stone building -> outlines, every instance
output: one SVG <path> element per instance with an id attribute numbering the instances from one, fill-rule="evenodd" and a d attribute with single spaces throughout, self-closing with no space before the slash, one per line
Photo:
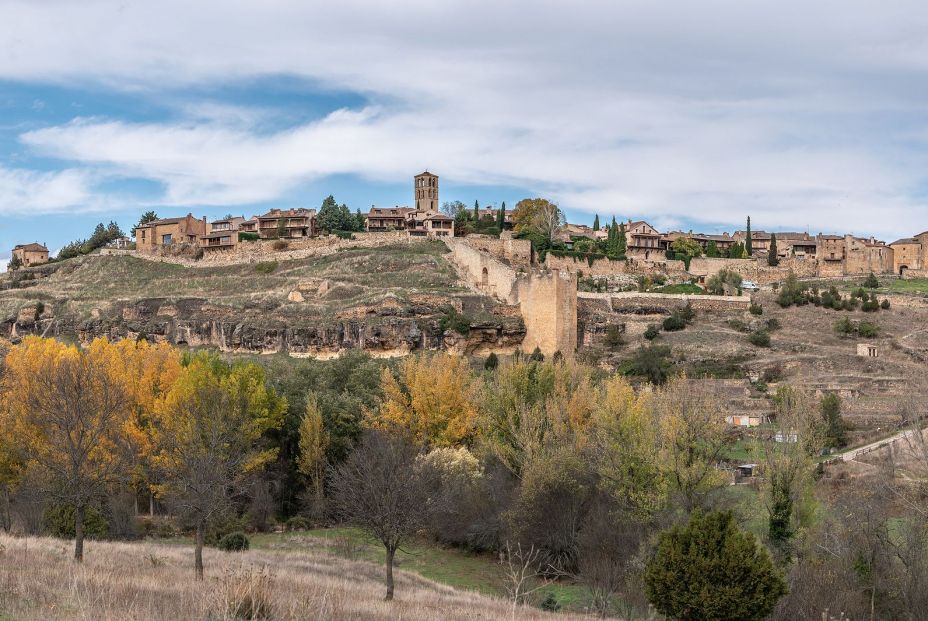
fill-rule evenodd
<path id="1" fill-rule="evenodd" d="M 189 214 L 183 217 L 156 220 L 135 228 L 136 246 L 137 251 L 150 251 L 162 246 L 168 246 L 176 244 L 188 244 L 197 245 L 199 238 L 207 233 L 208 227 L 206 218 L 198 219 Z"/>
<path id="2" fill-rule="evenodd" d="M 439 208 L 439 197 L 438 176 L 426 171 L 414 176 L 415 210 L 420 211 L 428 211 L 437 212 Z"/>
<path id="3" fill-rule="evenodd" d="M 860 238 L 850 235 L 841 236 L 831 235 L 819 235 L 815 238 L 817 243 L 816 256 L 819 262 L 819 275 L 827 277 L 832 276 L 865 275 L 872 272 L 876 274 L 890 273 L 894 272 L 894 249 L 883 242 L 872 238 Z"/>
<path id="4" fill-rule="evenodd" d="M 258 222 L 258 233 L 262 239 L 298 239 L 315 236 L 316 232 L 316 209 L 296 208 L 285 210 L 275 208 L 257 218 Z"/>
<path id="5" fill-rule="evenodd" d="M 12 252 L 12 256 L 17 258 L 23 267 L 28 267 L 47 263 L 49 258 L 49 251 L 45 245 L 37 243 L 29 243 L 31 244 L 18 245 L 13 248 Z"/>
<path id="6" fill-rule="evenodd" d="M 216 220 L 210 224 L 210 232 L 200 238 L 200 246 L 206 251 L 211 251 L 233 249 L 238 243 L 238 234 L 242 225 L 246 221 L 244 217 L 235 217 Z"/>
<path id="7" fill-rule="evenodd" d="M 626 255 L 641 257 L 645 259 L 655 258 L 659 255 L 663 255 L 666 251 L 667 245 L 662 236 L 655 228 L 645 221 L 633 221 L 629 220 L 626 224 Z"/>
<path id="8" fill-rule="evenodd" d="M 893 273 L 903 276 L 909 273 L 922 272 L 928 269 L 928 232 L 924 232 L 910 238 L 904 238 L 893 242 L 889 245 L 893 250 Z"/>

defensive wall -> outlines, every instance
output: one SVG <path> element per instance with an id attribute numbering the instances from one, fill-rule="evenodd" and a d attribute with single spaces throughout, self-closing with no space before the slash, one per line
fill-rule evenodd
<path id="1" fill-rule="evenodd" d="M 737 273 L 744 279 L 760 284 L 769 284 L 773 282 L 782 281 L 791 270 L 798 278 L 809 278 L 818 276 L 818 262 L 813 259 L 807 259 L 792 257 L 781 259 L 777 266 L 768 266 L 765 257 L 750 259 L 733 259 L 699 257 L 691 259 L 689 273 L 704 282 L 724 269 Z"/>
<path id="2" fill-rule="evenodd" d="M 487 243 L 486 238 L 446 238 L 442 238 L 451 251 L 451 259 L 463 280 L 479 292 L 493 296 L 505 303 L 518 306 L 526 328 L 523 349 L 530 352 L 537 346 L 547 357 L 559 351 L 566 357 L 573 357 L 577 345 L 577 276 L 574 272 L 556 269 L 541 269 L 528 265 L 513 266 L 508 263 L 507 256 L 523 256 L 520 245 L 498 244 Z M 510 240 L 517 243 L 525 240 Z"/>
<path id="3" fill-rule="evenodd" d="M 610 312 L 638 314 L 645 313 L 670 313 L 689 302 L 696 311 L 716 311 L 747 310 L 752 302 L 750 296 L 729 296 L 622 292 L 610 293 L 578 292 L 577 297 L 585 303 L 590 303 Z"/>
<path id="4" fill-rule="evenodd" d="M 602 257 L 591 260 L 582 257 L 570 256 L 558 256 L 548 253 L 545 259 L 545 265 L 550 269 L 557 269 L 580 273 L 585 276 L 602 277 L 617 275 L 649 276 L 657 274 L 661 274 L 666 276 L 684 278 L 686 274 L 684 262 L 675 260 L 647 260 L 630 257 L 626 260 L 618 260 Z"/>

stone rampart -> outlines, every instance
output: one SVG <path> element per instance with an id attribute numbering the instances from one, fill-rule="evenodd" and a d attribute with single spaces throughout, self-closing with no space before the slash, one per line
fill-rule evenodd
<path id="1" fill-rule="evenodd" d="M 749 296 L 726 296 L 648 293 L 633 292 L 603 293 L 580 292 L 576 295 L 585 302 L 594 300 L 603 301 L 608 301 L 610 312 L 639 314 L 644 313 L 669 313 L 689 302 L 696 311 L 716 311 L 747 310 L 750 306 L 751 300 Z"/>
<path id="2" fill-rule="evenodd" d="M 732 259 L 700 257 L 691 260 L 689 273 L 705 281 L 724 269 L 732 271 L 738 274 L 743 278 L 759 284 L 767 284 L 784 280 L 791 270 L 799 278 L 810 278 L 818 275 L 818 262 L 813 259 L 803 259 L 792 257 L 781 259 L 777 266 L 768 266 L 765 257 L 753 259 Z"/>
<path id="3" fill-rule="evenodd" d="M 531 265 L 532 251 L 530 239 L 513 239 L 510 235 L 498 238 L 480 235 L 470 235 L 466 238 L 468 244 L 475 249 L 485 252 L 513 266 L 527 268 Z"/>
<path id="4" fill-rule="evenodd" d="M 569 271 L 575 273 L 581 273 L 585 276 L 604 277 L 619 275 L 648 276 L 658 274 L 670 277 L 682 278 L 686 276 L 683 262 L 675 260 L 648 260 L 630 257 L 626 260 L 615 260 L 604 257 L 591 260 L 582 257 L 570 256 L 555 256 L 549 253 L 545 259 L 545 265 L 549 268 Z"/>
<path id="5" fill-rule="evenodd" d="M 480 244 L 471 244 L 467 238 L 456 238 L 446 237 L 442 239 L 451 251 L 451 259 L 463 279 L 474 289 L 484 294 L 491 295 L 508 304 L 518 304 L 517 270 L 489 253 L 480 249 Z"/>

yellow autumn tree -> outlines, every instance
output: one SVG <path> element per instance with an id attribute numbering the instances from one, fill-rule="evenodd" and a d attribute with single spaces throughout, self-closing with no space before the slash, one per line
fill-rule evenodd
<path id="1" fill-rule="evenodd" d="M 377 414 L 369 417 L 368 424 L 375 428 L 407 434 L 416 442 L 431 447 L 446 447 L 469 443 L 473 439 L 476 411 L 474 402 L 476 383 L 475 377 L 464 358 L 445 354 L 424 354 L 405 358 L 400 365 L 396 376 L 388 369 L 384 369 L 381 380 L 383 399 Z"/>
<path id="2" fill-rule="evenodd" d="M 329 435 L 324 427 L 322 415 L 315 394 L 308 394 L 306 401 L 306 409 L 299 428 L 299 446 L 298 469 L 300 473 L 304 475 L 309 483 L 313 504 L 313 511 L 318 512 L 321 508 L 326 460 L 326 453 L 329 443 Z"/>
<path id="3" fill-rule="evenodd" d="M 29 337 L 10 351 L 6 358 L 2 389 L 4 427 L 13 431 L 18 445 L 19 470 L 30 470 L 46 495 L 53 501 L 73 509 L 75 540 L 74 559 L 83 561 L 84 515 L 94 501 L 125 481 L 132 456 L 132 445 L 127 430 L 128 399 L 122 375 L 98 357 L 50 339 Z"/>
<path id="4" fill-rule="evenodd" d="M 201 353 L 191 359 L 171 388 L 155 405 L 153 421 L 149 428 L 153 450 L 152 462 L 158 477 L 157 491 L 195 528 L 195 573 L 198 580 L 204 579 L 202 551 L 206 526 L 211 518 L 225 508 L 232 494 L 245 488 L 249 475 L 257 472 L 277 456 L 277 449 L 269 446 L 264 434 L 281 427 L 287 401 L 268 386 L 263 368 L 255 363 L 227 363 L 217 356 Z"/>

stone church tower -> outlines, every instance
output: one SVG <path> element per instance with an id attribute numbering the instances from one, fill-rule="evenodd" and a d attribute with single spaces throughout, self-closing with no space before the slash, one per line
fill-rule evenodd
<path id="1" fill-rule="evenodd" d="M 415 206 L 416 210 L 425 211 L 438 211 L 439 207 L 438 186 L 438 176 L 426 171 L 414 177 L 415 199 Z"/>

